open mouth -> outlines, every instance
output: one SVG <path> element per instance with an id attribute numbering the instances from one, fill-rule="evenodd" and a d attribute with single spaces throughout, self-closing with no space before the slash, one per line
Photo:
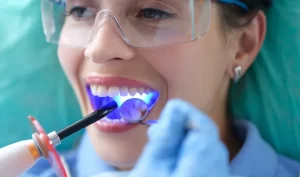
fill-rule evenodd
<path id="1" fill-rule="evenodd" d="M 98 110 L 110 102 L 114 100 L 118 103 L 119 107 L 111 113 L 105 118 L 100 120 L 102 121 L 120 123 L 136 123 L 143 120 L 151 110 L 155 104 L 159 97 L 159 93 L 152 89 L 146 87 L 142 87 L 110 86 L 98 84 L 87 84 L 86 87 L 89 99 L 94 110 Z M 128 104 L 130 100 L 134 100 L 133 104 Z M 131 113 L 134 111 L 134 114 Z M 128 114 L 129 111 L 131 114 Z"/>

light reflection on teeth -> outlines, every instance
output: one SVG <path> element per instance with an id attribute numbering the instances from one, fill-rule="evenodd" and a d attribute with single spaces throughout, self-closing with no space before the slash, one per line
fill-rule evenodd
<path id="1" fill-rule="evenodd" d="M 129 96 L 134 96 L 137 94 L 141 95 L 145 94 L 149 94 L 151 92 L 150 88 L 142 88 L 144 87 L 137 88 L 119 87 L 114 86 L 110 87 L 109 87 L 102 85 L 90 85 L 91 91 L 93 96 L 103 97 L 107 97 L 107 96 L 111 97 L 115 97 L 119 95 L 122 96 L 126 96 L 131 95 Z"/>

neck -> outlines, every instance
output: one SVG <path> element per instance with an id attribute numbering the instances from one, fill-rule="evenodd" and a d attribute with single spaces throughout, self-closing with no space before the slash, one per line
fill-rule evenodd
<path id="1" fill-rule="evenodd" d="M 224 89 L 225 91 L 218 96 L 218 101 L 216 105 L 217 105 L 211 112 L 210 116 L 216 123 L 219 129 L 220 133 L 220 137 L 223 142 L 226 146 L 227 147 L 230 154 L 230 161 L 235 157 L 241 148 L 242 146 L 242 142 L 240 142 L 233 130 L 232 127 L 232 123 L 231 118 L 228 117 L 227 110 L 227 99 L 226 94 L 227 96 L 227 89 Z"/>
<path id="2" fill-rule="evenodd" d="M 230 155 L 230 161 L 234 158 L 241 148 L 242 146 L 242 144 L 238 139 L 234 132 L 233 132 L 230 118 L 227 117 L 226 110 L 225 108 L 219 108 L 219 110 L 214 111 L 215 114 L 210 115 L 213 120 L 215 120 L 216 123 L 219 128 L 220 132 L 220 137 L 221 139 L 227 147 L 229 151 Z"/>
<path id="3" fill-rule="evenodd" d="M 231 162 L 236 155 L 237 155 L 240 150 L 242 146 L 242 143 L 237 137 L 234 133 L 230 124 L 230 121 L 227 121 L 226 126 L 224 126 L 223 131 L 221 133 L 221 138 L 224 143 L 227 147 L 229 151 L 230 156 L 230 160 Z"/>

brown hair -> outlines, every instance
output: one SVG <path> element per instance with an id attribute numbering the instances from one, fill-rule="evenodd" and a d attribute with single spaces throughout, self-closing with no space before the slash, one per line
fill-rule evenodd
<path id="1" fill-rule="evenodd" d="M 248 25 L 255 16 L 258 11 L 268 7 L 271 5 L 271 0 L 239 0 L 242 2 L 246 4 L 248 8 L 248 12 L 244 9 L 233 4 L 223 3 L 219 1 L 216 2 L 219 4 L 220 10 L 221 20 L 223 24 L 225 30 L 230 31 L 236 29 L 242 28 Z"/>

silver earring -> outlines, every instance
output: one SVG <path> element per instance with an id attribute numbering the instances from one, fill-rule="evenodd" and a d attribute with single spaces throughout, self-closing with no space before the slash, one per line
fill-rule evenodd
<path id="1" fill-rule="evenodd" d="M 241 78 L 242 72 L 242 68 L 243 67 L 239 66 L 234 69 L 235 73 L 235 76 L 234 81 L 237 82 L 239 82 L 237 81 Z"/>

